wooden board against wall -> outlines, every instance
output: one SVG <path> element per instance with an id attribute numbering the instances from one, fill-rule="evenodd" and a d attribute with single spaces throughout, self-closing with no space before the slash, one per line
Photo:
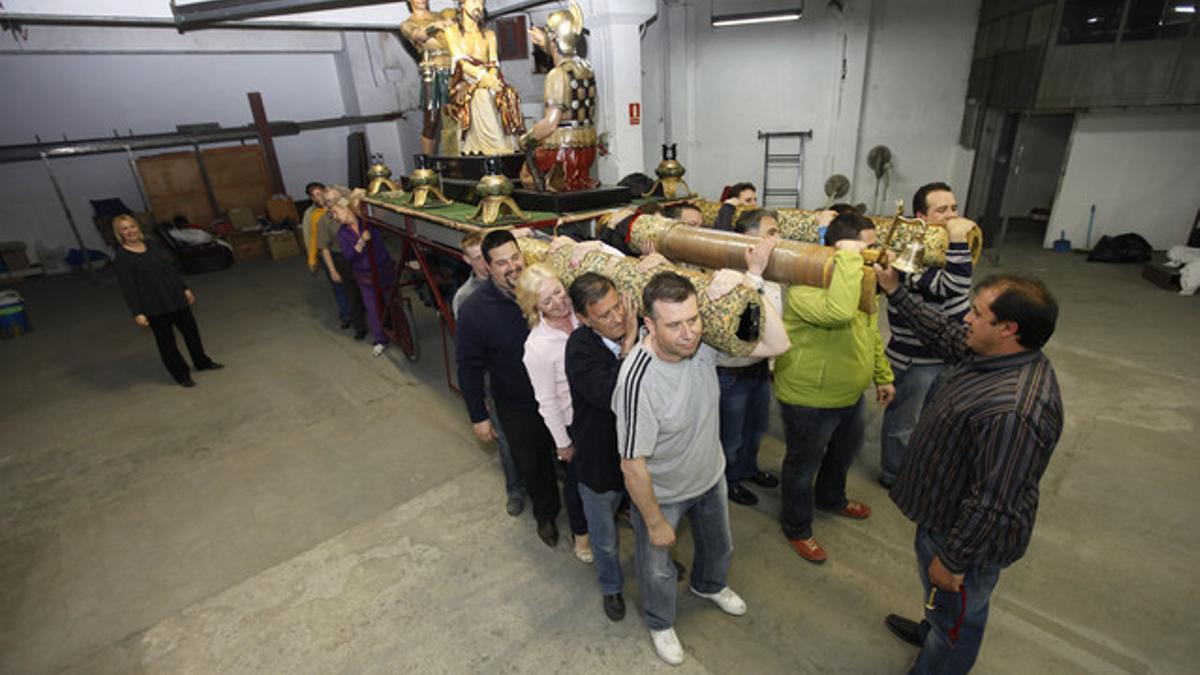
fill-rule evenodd
<path id="1" fill-rule="evenodd" d="M 209 202 L 195 156 L 192 152 L 175 152 L 137 158 L 137 165 L 151 208 L 155 222 L 171 222 L 176 215 L 182 215 L 192 223 L 206 225 L 212 222 L 215 216 Z"/>
<path id="2" fill-rule="evenodd" d="M 260 145 L 250 145 L 213 148 L 204 150 L 204 158 L 220 211 L 225 214 L 232 208 L 241 207 L 250 209 L 257 215 L 265 214 L 267 200 L 270 195 L 269 178 L 265 158 Z"/>
<path id="3" fill-rule="evenodd" d="M 137 164 L 156 222 L 171 221 L 177 215 L 182 215 L 191 223 L 206 226 L 235 207 L 249 208 L 257 215 L 263 214 L 269 193 L 266 163 L 258 144 L 251 145 L 211 148 L 202 151 L 204 163 L 220 213 L 214 213 L 204 185 L 203 179 L 194 153 L 189 151 L 167 153 L 137 158 Z"/>

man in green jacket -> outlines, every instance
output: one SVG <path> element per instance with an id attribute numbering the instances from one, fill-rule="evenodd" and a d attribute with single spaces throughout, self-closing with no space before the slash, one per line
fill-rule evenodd
<path id="1" fill-rule="evenodd" d="M 782 468 L 782 496 L 781 523 L 784 534 L 800 557 L 816 564 L 825 561 L 826 553 L 812 534 L 813 507 L 861 520 L 871 514 L 868 505 L 847 499 L 845 491 L 847 471 L 864 442 L 864 391 L 874 382 L 877 401 L 886 406 L 894 395 L 893 376 L 879 331 L 877 306 L 870 314 L 858 309 L 864 269 L 862 250 L 877 241 L 873 222 L 855 213 L 839 215 L 827 228 L 826 243 L 836 248 L 832 281 L 827 289 L 796 285 L 788 289 L 784 304 L 784 323 L 793 346 L 776 360 L 774 387 L 784 423 L 787 449 Z"/>

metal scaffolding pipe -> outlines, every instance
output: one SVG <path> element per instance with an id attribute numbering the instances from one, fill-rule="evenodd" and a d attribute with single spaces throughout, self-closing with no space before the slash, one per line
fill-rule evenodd
<path id="1" fill-rule="evenodd" d="M 62 207 L 83 259 L 83 265 L 94 278 L 95 272 L 88 250 L 84 243 L 64 193 L 52 168 L 49 158 L 46 154 L 42 154 L 41 158 L 59 201 Z"/>

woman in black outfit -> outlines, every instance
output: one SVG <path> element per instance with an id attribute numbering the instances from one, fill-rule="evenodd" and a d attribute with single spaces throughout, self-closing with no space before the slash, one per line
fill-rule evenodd
<path id="1" fill-rule="evenodd" d="M 164 251 L 158 244 L 146 241 L 136 220 L 128 215 L 120 215 L 113 219 L 113 229 L 119 245 L 116 250 L 115 269 L 126 300 L 137 324 L 142 327 L 149 327 L 154 333 L 160 355 L 166 368 L 179 384 L 185 387 L 195 387 L 188 366 L 177 347 L 173 327 L 180 329 L 196 371 L 215 370 L 225 367 L 206 356 L 195 320 L 189 306 L 195 302 L 195 297 L 173 265 Z"/>

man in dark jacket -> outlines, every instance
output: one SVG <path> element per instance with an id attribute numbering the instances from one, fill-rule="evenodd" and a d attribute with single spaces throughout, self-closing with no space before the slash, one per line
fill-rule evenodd
<path id="1" fill-rule="evenodd" d="M 485 442 L 497 439 L 485 404 L 484 374 L 489 376 L 498 418 L 510 444 L 520 473 L 531 499 L 539 537 L 551 548 L 557 545 L 558 533 L 555 521 L 561 506 L 553 461 L 554 442 L 540 416 L 532 386 L 522 360 L 529 328 L 514 297 L 515 284 L 525 266 L 523 256 L 510 230 L 494 230 L 484 238 L 481 248 L 490 273 L 490 279 L 463 303 L 457 328 L 456 355 L 460 385 L 475 435 Z"/>
<path id="2" fill-rule="evenodd" d="M 618 553 L 618 537 L 613 517 L 625 496 L 624 481 L 617 450 L 616 419 L 611 409 L 611 401 L 622 359 L 637 342 L 637 315 L 631 305 L 619 296 L 611 280 L 591 271 L 578 277 L 570 286 L 569 293 L 575 311 L 583 324 L 572 333 L 567 343 L 564 365 L 571 393 L 574 415 L 569 431 L 576 450 L 573 460 L 588 526 L 605 613 L 613 621 L 621 620 L 626 612 L 621 591 L 623 582 Z"/>

